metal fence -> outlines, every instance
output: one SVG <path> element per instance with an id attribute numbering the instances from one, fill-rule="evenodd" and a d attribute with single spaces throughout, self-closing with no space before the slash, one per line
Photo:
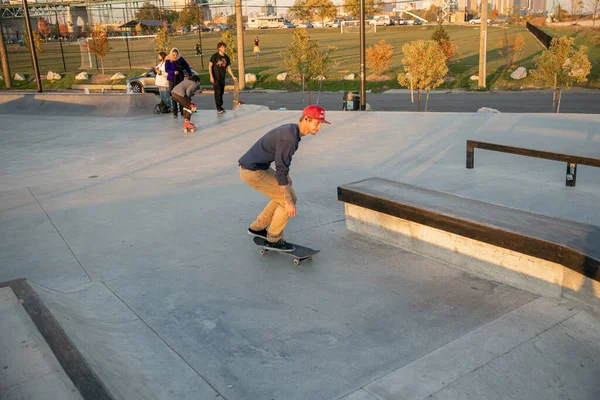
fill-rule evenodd
<path id="1" fill-rule="evenodd" d="M 527 30 L 535 36 L 547 49 L 550 47 L 553 37 L 529 22 L 527 22 L 526 25 Z"/>

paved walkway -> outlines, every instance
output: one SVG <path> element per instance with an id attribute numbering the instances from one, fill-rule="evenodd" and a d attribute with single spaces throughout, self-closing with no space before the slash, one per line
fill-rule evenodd
<path id="1" fill-rule="evenodd" d="M 564 187 L 564 164 L 489 152 L 477 154 L 475 170 L 465 169 L 465 139 L 475 139 L 584 155 L 598 155 L 600 148 L 599 116 L 504 114 L 327 113 L 332 123 L 316 136 L 303 138 L 291 172 L 299 198 L 297 218 L 292 219 L 286 231 L 287 239 L 323 250 L 312 261 L 295 268 L 290 259 L 273 253 L 261 256 L 244 231 L 266 201 L 240 181 L 235 161 L 255 140 L 272 127 L 297 120 L 298 112 L 228 113 L 222 116 L 206 111 L 192 117 L 200 128 L 195 134 L 184 137 L 179 119 L 153 115 L 125 118 L 50 116 L 4 118 L 0 139 L 0 281 L 25 276 L 116 399 L 274 399 L 481 399 L 598 399 L 600 392 L 600 325 L 596 317 L 547 299 L 469 274 L 457 268 L 346 231 L 342 204 L 336 200 L 336 186 L 374 175 L 553 216 L 600 225 L 600 175 L 595 168 L 579 167 L 576 189 Z"/>

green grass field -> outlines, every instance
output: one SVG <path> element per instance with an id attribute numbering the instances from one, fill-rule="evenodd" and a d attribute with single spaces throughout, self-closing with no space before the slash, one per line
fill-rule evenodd
<path id="1" fill-rule="evenodd" d="M 280 54 L 286 51 L 292 36 L 292 29 L 248 30 L 245 35 L 245 54 L 246 72 L 256 73 L 258 80 L 254 87 L 297 90 L 298 84 L 277 82 L 276 75 L 287 71 Z M 519 81 L 510 80 L 509 75 L 515 67 L 506 71 L 503 58 L 498 54 L 498 42 L 506 30 L 509 35 L 521 34 L 525 41 L 525 53 L 516 65 L 533 69 L 533 57 L 543 50 L 541 44 L 521 26 L 513 26 L 506 28 L 490 27 L 488 31 L 487 80 L 489 89 L 516 89 L 537 87 L 529 77 Z M 323 84 L 323 90 L 357 90 L 359 81 L 342 81 L 342 76 L 352 73 L 359 75 L 359 36 L 357 32 L 341 34 L 339 29 L 308 29 L 311 39 L 318 40 L 323 48 L 330 45 L 338 47 L 333 59 L 336 63 L 334 70 Z M 450 66 L 450 75 L 457 79 L 442 87 L 476 89 L 476 82 L 469 80 L 470 76 L 478 73 L 479 28 L 470 26 L 445 26 L 452 42 L 458 46 L 457 62 Z M 400 87 L 395 78 L 402 69 L 402 46 L 411 41 L 422 39 L 430 39 L 435 26 L 399 26 L 395 27 L 378 27 L 377 33 L 367 33 L 367 46 L 371 46 L 383 38 L 394 46 L 394 54 L 387 74 L 391 79 L 385 82 L 368 82 L 367 89 L 376 91 Z M 150 39 L 129 40 L 129 53 L 132 67 L 130 71 L 126 41 L 111 41 L 113 48 L 104 61 L 106 73 L 122 72 L 129 77 L 137 75 L 155 64 L 154 45 Z M 182 54 L 194 69 L 200 73 L 203 85 L 209 84 L 207 69 L 209 59 L 221 37 L 220 33 L 202 33 L 204 70 L 200 58 L 194 56 L 194 46 L 198 38 L 197 34 L 172 37 L 172 45 L 179 48 Z M 76 74 L 81 71 L 82 57 L 78 43 L 65 43 L 63 48 L 67 70 L 65 79 L 54 83 L 44 82 L 44 87 L 57 89 L 70 87 Z M 43 50 L 39 57 L 40 67 L 43 75 L 49 70 L 65 75 L 58 41 L 43 44 Z M 33 71 L 29 54 L 25 47 L 10 45 L 9 58 L 12 74 L 19 72 L 29 75 Z M 593 64 L 592 76 L 589 82 L 581 86 L 599 88 L 600 78 L 599 74 L 600 46 L 590 46 L 590 36 L 578 35 L 578 44 L 587 44 L 592 49 L 588 52 Z M 252 46 L 254 36 L 259 36 L 261 43 L 261 57 L 259 62 L 254 61 Z M 16 83 L 16 89 L 35 88 L 35 83 Z M 95 69 L 86 68 L 89 74 L 101 74 Z M 319 83 L 313 83 L 314 89 Z"/>

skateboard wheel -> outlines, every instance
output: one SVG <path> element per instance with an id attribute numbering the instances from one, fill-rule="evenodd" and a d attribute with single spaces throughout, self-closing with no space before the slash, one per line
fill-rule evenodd
<path id="1" fill-rule="evenodd" d="M 260 254 L 262 255 L 266 254 L 266 251 L 264 249 L 260 249 Z"/>
<path id="2" fill-rule="evenodd" d="M 300 262 L 298 259 L 294 259 L 293 263 L 297 266 L 301 263 Z"/>

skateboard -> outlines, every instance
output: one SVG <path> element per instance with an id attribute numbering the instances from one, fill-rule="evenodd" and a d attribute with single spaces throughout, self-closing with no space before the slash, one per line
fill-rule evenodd
<path id="1" fill-rule="evenodd" d="M 239 86 L 238 81 L 234 81 L 234 86 L 233 101 L 233 105 L 232 109 L 235 110 L 237 109 L 239 104 L 240 104 L 239 99 Z"/>
<path id="2" fill-rule="evenodd" d="M 293 251 L 287 252 L 276 250 L 272 248 L 268 248 L 264 246 L 266 241 L 264 238 L 254 236 L 253 240 L 256 245 L 261 246 L 260 253 L 262 255 L 272 251 L 291 256 L 295 259 L 293 261 L 294 265 L 298 265 L 305 260 L 312 260 L 312 257 L 320 252 L 320 250 L 316 250 L 306 247 L 294 244 L 295 248 Z"/>

